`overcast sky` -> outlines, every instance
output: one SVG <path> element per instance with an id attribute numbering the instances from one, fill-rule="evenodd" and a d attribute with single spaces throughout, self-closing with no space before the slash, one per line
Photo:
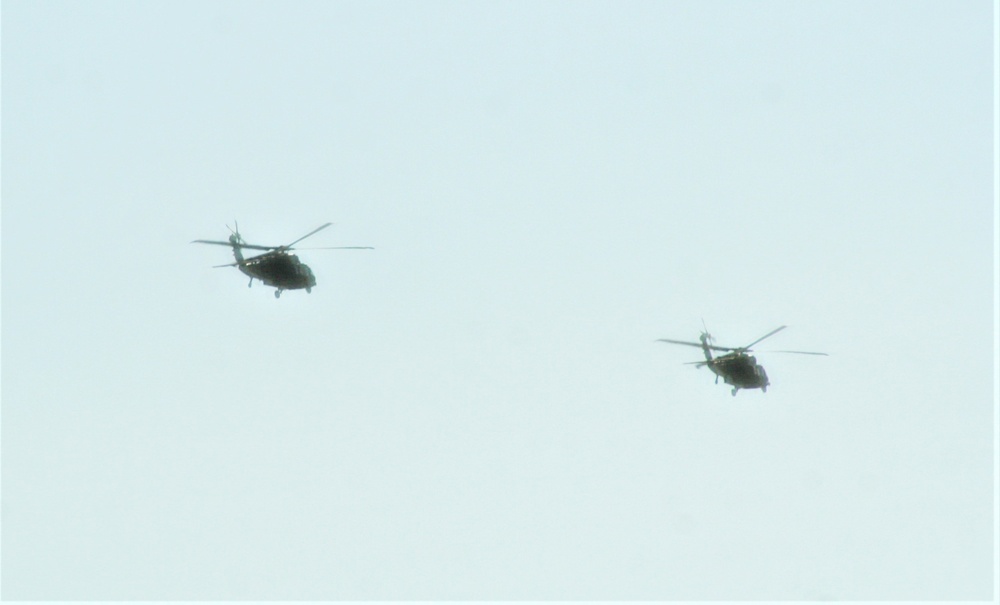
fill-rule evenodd
<path id="1" fill-rule="evenodd" d="M 982 1 L 332 2 L 6 2 L 2 13 L 2 597 L 9 600 L 424 599 L 702 600 L 706 599 L 994 599 L 994 3 Z M 299 251 L 319 280 L 311 294 L 247 285 L 226 248 L 188 242 L 227 237 L 234 220 L 252 244 L 282 245 L 331 220 L 309 246 L 375 246 L 375 251 Z M 655 339 L 697 340 L 703 320 L 721 346 L 742 346 L 782 324 L 790 327 L 754 348 L 773 385 L 736 395 L 691 364 L 702 352 Z M 769 348 L 825 351 L 829 358 L 768 354 Z"/>

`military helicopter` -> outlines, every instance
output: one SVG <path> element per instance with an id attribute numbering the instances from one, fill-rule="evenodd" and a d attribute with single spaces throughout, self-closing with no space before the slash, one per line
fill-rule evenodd
<path id="1" fill-rule="evenodd" d="M 281 246 L 264 246 L 245 243 L 239 232 L 237 222 L 235 230 L 230 229 L 231 235 L 227 241 L 205 240 L 195 240 L 190 243 L 199 243 L 231 246 L 236 262 L 213 267 L 235 267 L 251 278 L 248 287 L 252 286 L 254 278 L 268 286 L 276 288 L 274 295 L 278 299 L 284 290 L 305 289 L 308 294 L 316 284 L 316 279 L 309 267 L 300 261 L 296 255 L 289 253 L 294 245 L 324 229 L 333 224 L 328 222 L 288 244 Z M 245 259 L 242 253 L 244 249 L 267 251 L 262 254 Z M 374 249 L 366 246 L 348 246 L 346 247 L 326 247 L 310 249 Z"/>
<path id="2" fill-rule="evenodd" d="M 714 340 L 707 329 L 700 334 L 700 343 L 667 339 L 657 339 L 661 342 L 699 347 L 703 350 L 706 360 L 697 362 L 688 362 L 699 367 L 707 366 L 716 376 L 716 385 L 720 376 L 725 383 L 733 386 L 732 395 L 735 396 L 740 389 L 751 389 L 758 388 L 765 392 L 770 384 L 764 367 L 758 364 L 755 357 L 748 354 L 751 347 L 782 330 L 788 326 L 780 326 L 747 345 L 735 348 L 718 346 L 711 344 Z M 826 356 L 826 353 L 799 351 L 773 351 L 775 352 Z M 712 351 L 725 351 L 726 354 L 713 358 Z"/>

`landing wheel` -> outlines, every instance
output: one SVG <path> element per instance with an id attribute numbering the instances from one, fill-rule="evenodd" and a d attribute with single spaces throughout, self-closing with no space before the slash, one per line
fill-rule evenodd
<path id="1" fill-rule="evenodd" d="M 280 298 L 281 292 L 281 290 L 276 290 L 274 293 L 275 299 Z"/>
<path id="2" fill-rule="evenodd" d="M 311 287 L 307 287 L 306 290 L 307 293 L 311 293 Z"/>
<path id="3" fill-rule="evenodd" d="M 734 398 L 737 394 L 738 390 L 737 388 L 733 388 L 731 392 L 731 393 Z"/>

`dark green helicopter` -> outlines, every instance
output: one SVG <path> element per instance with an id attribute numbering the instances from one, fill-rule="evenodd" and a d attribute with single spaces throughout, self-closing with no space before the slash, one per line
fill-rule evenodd
<path id="1" fill-rule="evenodd" d="M 700 343 L 667 339 L 657 339 L 661 342 L 699 347 L 703 350 L 706 360 L 698 362 L 688 362 L 699 367 L 708 367 L 716 376 L 716 385 L 720 376 L 725 383 L 733 386 L 732 395 L 735 396 L 740 389 L 753 389 L 758 388 L 765 392 L 770 383 L 764 367 L 758 364 L 755 357 L 748 354 L 751 347 L 782 330 L 788 326 L 780 326 L 747 345 L 735 348 L 717 346 L 710 343 L 714 340 L 707 329 L 700 334 Z M 774 351 L 772 352 L 827 356 L 827 353 L 799 351 Z M 712 351 L 725 351 L 724 355 L 713 358 Z"/>
<path id="2" fill-rule="evenodd" d="M 280 246 L 264 246 L 245 243 L 239 232 L 237 222 L 235 230 L 230 229 L 231 235 L 227 241 L 205 240 L 195 240 L 190 243 L 200 243 L 231 246 L 236 262 L 213 267 L 236 267 L 250 278 L 249 287 L 255 278 L 268 286 L 276 288 L 274 294 L 277 299 L 284 290 L 305 289 L 308 294 L 316 284 L 316 279 L 310 268 L 299 260 L 297 256 L 289 253 L 294 245 L 333 224 L 327 223 L 286 245 Z M 265 253 L 245 259 L 242 253 L 243 249 L 264 250 Z M 345 247 L 323 247 L 310 249 L 374 249 L 371 247 L 347 246 Z"/>

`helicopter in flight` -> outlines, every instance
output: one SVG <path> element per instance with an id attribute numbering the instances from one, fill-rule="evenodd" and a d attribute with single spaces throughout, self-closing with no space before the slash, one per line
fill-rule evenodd
<path id="1" fill-rule="evenodd" d="M 250 277 L 249 288 L 255 278 L 265 285 L 276 288 L 274 294 L 277 299 L 284 290 L 305 289 L 308 294 L 316 284 L 316 279 L 310 268 L 295 255 L 289 253 L 294 245 L 328 227 L 334 224 L 328 222 L 288 244 L 281 246 L 263 246 L 246 243 L 240 235 L 237 222 L 235 230 L 230 229 L 231 235 L 227 241 L 207 240 L 195 240 L 190 243 L 200 243 L 230 246 L 236 262 L 212 267 L 237 267 L 241 272 Z M 263 254 L 247 258 L 241 252 L 246 249 L 253 250 L 265 250 Z M 347 246 L 345 247 L 324 247 L 311 249 L 374 249 L 366 246 Z"/>
<path id="2" fill-rule="evenodd" d="M 765 392 L 770 383 L 764 367 L 759 364 L 754 356 L 749 354 L 752 346 L 788 327 L 783 325 L 775 329 L 747 345 L 740 347 L 722 347 L 711 344 L 715 341 L 707 329 L 700 334 L 700 343 L 667 339 L 658 339 L 658 342 L 686 345 L 702 348 L 706 361 L 688 362 L 699 367 L 708 367 L 716 376 L 716 385 L 720 376 L 725 383 L 733 386 L 732 395 L 735 396 L 740 389 L 753 389 L 758 388 Z M 775 351 L 773 352 L 826 356 L 826 353 L 799 351 Z M 724 354 L 713 358 L 712 351 L 726 352 Z"/>

